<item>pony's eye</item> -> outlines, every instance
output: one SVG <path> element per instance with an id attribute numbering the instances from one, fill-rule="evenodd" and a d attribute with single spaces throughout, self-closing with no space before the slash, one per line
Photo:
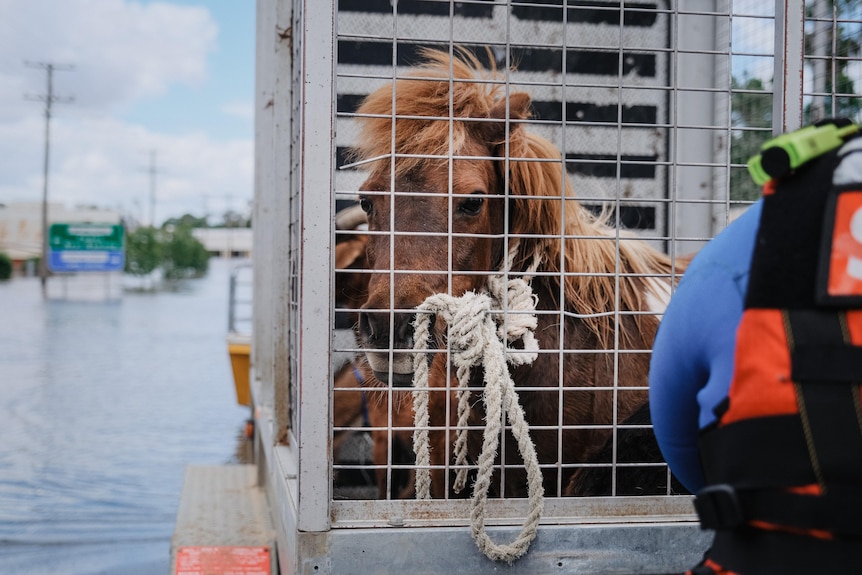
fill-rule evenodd
<path id="1" fill-rule="evenodd" d="M 370 215 L 373 210 L 373 204 L 370 199 L 366 198 L 360 198 L 359 203 L 361 208 L 365 213 Z"/>
<path id="2" fill-rule="evenodd" d="M 475 196 L 463 200 L 458 207 L 459 211 L 465 214 L 473 216 L 478 215 L 481 211 L 484 202 L 484 198 Z"/>

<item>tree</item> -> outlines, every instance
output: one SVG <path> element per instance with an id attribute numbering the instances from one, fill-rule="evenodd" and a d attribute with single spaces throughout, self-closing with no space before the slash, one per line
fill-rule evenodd
<path id="1" fill-rule="evenodd" d="M 187 226 L 178 226 L 172 229 L 167 230 L 163 250 L 162 266 L 166 279 L 179 279 L 191 277 L 202 277 L 208 269 L 209 254 L 203 244 L 192 235 L 192 228 Z"/>
<path id="2" fill-rule="evenodd" d="M 246 227 L 250 227 L 250 219 L 233 210 L 229 210 L 224 213 L 222 226 L 216 226 L 219 227 L 235 228 Z"/>
<path id="3" fill-rule="evenodd" d="M 11 258 L 4 252 L 0 252 L 0 281 L 7 280 L 11 278 L 13 269 L 12 262 Z"/>
<path id="4" fill-rule="evenodd" d="M 862 111 L 862 103 L 858 97 L 854 96 L 855 90 L 854 82 L 848 74 L 848 65 L 862 53 L 862 44 L 859 39 L 860 30 L 859 21 L 862 16 L 862 8 L 857 0 L 817 0 L 817 3 L 824 3 L 826 16 L 831 17 L 834 9 L 838 16 L 846 20 L 837 22 L 836 29 L 832 30 L 832 23 L 821 21 L 815 23 L 805 36 L 805 53 L 810 56 L 820 53 L 818 57 L 809 57 L 808 64 L 813 68 L 814 90 L 836 95 L 835 97 L 815 98 L 804 108 L 804 123 L 811 123 L 826 117 L 845 117 L 856 121 Z M 806 8 L 806 16 L 812 19 L 815 15 L 815 8 L 810 1 Z M 822 63 L 821 69 L 817 73 L 818 63 Z"/>
<path id="5" fill-rule="evenodd" d="M 862 108 L 862 99 L 836 94 L 855 94 L 855 85 L 848 73 L 848 65 L 862 53 L 862 44 L 859 39 L 859 22 L 862 17 L 862 8 L 857 0 L 818 0 L 829 4 L 828 14 L 832 14 L 833 6 L 843 21 L 833 30 L 830 23 L 820 21 L 808 29 L 805 38 L 806 74 L 815 74 L 814 68 L 821 62 L 823 83 L 819 89 L 827 93 L 836 93 L 835 97 L 822 99 L 822 109 L 816 108 L 821 104 L 816 97 L 804 107 L 803 114 L 803 124 L 809 124 L 825 117 L 846 117 L 858 121 Z M 772 137 L 772 95 L 762 79 L 745 76 L 732 78 L 732 124 L 735 128 L 731 140 L 731 162 L 735 165 L 747 163 L 748 159 L 759 153 L 761 145 Z M 751 179 L 746 169 L 739 167 L 730 170 L 731 200 L 754 200 L 760 197 L 761 191 Z M 818 34 L 817 26 L 827 26 L 823 34 Z M 809 4 L 807 18 L 813 18 L 813 11 Z M 820 55 L 816 56 L 815 46 L 819 44 Z"/>
<path id="6" fill-rule="evenodd" d="M 197 228 L 204 228 L 208 227 L 206 217 L 199 218 L 188 213 L 178 218 L 171 218 L 167 220 L 162 224 L 162 228 L 164 229 L 180 227 Z"/>
<path id="7" fill-rule="evenodd" d="M 125 272 L 136 275 L 146 275 L 152 273 L 162 263 L 162 247 L 157 229 L 150 227 L 140 227 L 132 232 L 126 234 L 126 247 Z"/>
<path id="8" fill-rule="evenodd" d="M 731 140 L 730 158 L 732 165 L 747 164 L 748 160 L 759 152 L 761 145 L 771 138 L 772 114 L 772 94 L 765 90 L 764 82 L 758 78 L 745 77 L 741 80 L 734 77 L 732 81 L 732 94 L 731 98 L 732 114 L 732 126 L 740 128 L 733 132 Z M 751 178 L 746 168 L 739 167 L 731 169 L 730 178 L 731 199 L 736 201 L 745 200 L 754 200 L 760 197 L 761 191 Z"/>
<path id="9" fill-rule="evenodd" d="M 160 267 L 166 279 L 179 279 L 204 276 L 207 271 L 209 255 L 204 245 L 192 235 L 192 227 L 186 225 L 174 226 L 169 225 L 160 230 L 150 227 L 140 227 L 127 235 L 125 272 L 137 275 L 148 275 Z"/>

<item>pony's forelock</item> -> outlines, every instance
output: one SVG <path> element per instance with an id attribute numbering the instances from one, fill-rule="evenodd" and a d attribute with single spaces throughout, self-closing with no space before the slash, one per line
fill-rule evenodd
<path id="1" fill-rule="evenodd" d="M 468 141 L 469 131 L 466 120 L 485 119 L 502 96 L 501 80 L 494 68 L 486 70 L 472 53 L 465 50 L 456 50 L 456 58 L 444 52 L 427 49 L 421 52 L 424 62 L 405 75 L 371 93 L 363 102 L 356 113 L 362 136 L 350 152 L 350 161 L 372 161 L 372 169 L 389 166 L 393 153 L 399 155 L 395 163 L 396 177 L 414 170 L 434 159 L 426 156 L 436 156 L 443 160 L 459 153 Z"/>

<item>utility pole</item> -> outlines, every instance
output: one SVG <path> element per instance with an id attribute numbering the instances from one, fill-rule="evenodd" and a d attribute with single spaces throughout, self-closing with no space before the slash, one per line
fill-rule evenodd
<path id="1" fill-rule="evenodd" d="M 54 71 L 72 70 L 73 66 L 69 65 L 59 65 L 48 62 L 24 62 L 27 67 L 44 69 L 47 73 L 47 90 L 44 95 L 36 96 L 25 96 L 26 99 L 45 102 L 45 141 L 43 174 L 42 221 L 42 240 L 40 264 L 40 278 L 43 297 L 47 295 L 47 284 L 48 266 L 47 262 L 48 252 L 48 216 L 47 218 L 50 142 L 50 123 L 52 106 L 54 102 L 61 103 L 73 102 L 73 97 L 58 97 L 53 94 L 53 75 Z"/>
<path id="2" fill-rule="evenodd" d="M 155 216 L 156 194 L 156 179 L 158 171 L 156 167 L 156 150 L 150 150 L 150 164 L 148 169 L 146 169 L 150 177 L 149 216 L 149 222 L 151 227 L 155 228 Z"/>

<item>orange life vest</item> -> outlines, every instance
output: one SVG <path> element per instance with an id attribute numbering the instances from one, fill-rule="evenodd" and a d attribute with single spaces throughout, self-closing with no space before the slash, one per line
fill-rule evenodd
<path id="1" fill-rule="evenodd" d="M 763 573 L 764 562 L 776 561 L 789 563 L 774 572 L 827 572 L 846 567 L 851 554 L 858 564 L 862 547 L 862 337 L 862 179 L 833 186 L 833 173 L 843 161 L 857 162 L 862 174 L 862 139 L 815 158 L 786 177 L 764 185 L 764 203 L 750 271 L 744 311 L 737 332 L 734 373 L 727 398 L 716 408 L 717 422 L 703 430 L 700 439 L 701 460 L 708 486 L 696 495 L 695 504 L 703 528 L 718 531 L 710 561 L 740 573 Z M 799 565 L 799 557 L 823 555 L 815 564 Z M 747 543 L 754 538 L 769 542 L 756 547 Z M 804 555 L 800 548 L 812 546 Z"/>

